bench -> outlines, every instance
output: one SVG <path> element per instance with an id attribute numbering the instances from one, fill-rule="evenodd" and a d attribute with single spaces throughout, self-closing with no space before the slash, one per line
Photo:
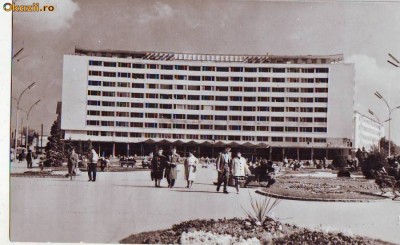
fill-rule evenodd
<path id="1" fill-rule="evenodd" d="M 124 167 L 125 164 L 127 167 L 132 166 L 133 168 L 136 164 L 136 161 L 134 160 L 120 160 L 120 166 L 123 167 Z"/>

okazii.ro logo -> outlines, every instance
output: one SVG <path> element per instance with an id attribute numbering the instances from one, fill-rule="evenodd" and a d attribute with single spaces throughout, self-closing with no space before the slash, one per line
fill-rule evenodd
<path id="1" fill-rule="evenodd" d="M 50 5 L 46 5 L 42 7 L 40 7 L 39 3 L 34 3 L 30 5 L 19 5 L 12 3 L 6 3 L 3 5 L 3 9 L 7 12 L 13 11 L 14 12 L 37 12 L 54 11 L 54 6 Z"/>

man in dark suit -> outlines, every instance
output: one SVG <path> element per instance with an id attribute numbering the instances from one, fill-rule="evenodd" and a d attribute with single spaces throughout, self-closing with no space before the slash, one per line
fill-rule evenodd
<path id="1" fill-rule="evenodd" d="M 164 169 L 166 166 L 166 158 L 163 154 L 163 149 L 159 147 L 157 152 L 152 159 L 152 169 L 155 182 L 155 187 L 161 187 L 160 185 L 161 181 L 163 178 Z"/>
<path id="2" fill-rule="evenodd" d="M 231 163 L 232 157 L 230 152 L 231 148 L 228 146 L 226 146 L 224 152 L 221 152 L 217 158 L 216 163 L 216 168 L 218 172 L 217 192 L 219 192 L 222 182 L 224 185 L 224 193 L 228 195 L 227 187 L 229 176 L 231 169 Z"/>

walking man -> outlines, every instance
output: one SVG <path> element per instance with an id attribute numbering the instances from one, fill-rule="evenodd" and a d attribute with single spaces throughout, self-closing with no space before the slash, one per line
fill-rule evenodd
<path id="1" fill-rule="evenodd" d="M 153 175 L 155 182 L 155 187 L 161 187 L 160 185 L 161 181 L 163 178 L 164 169 L 166 164 L 166 157 L 161 153 L 163 153 L 163 149 L 162 148 L 158 148 L 158 152 L 157 153 L 152 159 L 152 165 Z"/>
<path id="2" fill-rule="evenodd" d="M 79 158 L 77 152 L 76 154 L 74 149 L 72 149 L 70 155 L 68 159 L 68 173 L 70 177 L 71 181 L 74 175 L 76 175 L 76 170 L 78 163 Z"/>
<path id="3" fill-rule="evenodd" d="M 230 150 L 232 149 L 228 146 L 226 146 L 224 152 L 221 152 L 218 157 L 216 161 L 216 168 L 218 172 L 218 177 L 217 192 L 219 192 L 222 182 L 224 185 L 224 193 L 228 195 L 227 187 L 229 176 L 229 174 L 231 170 L 231 161 L 232 159 Z"/>
<path id="4" fill-rule="evenodd" d="M 28 152 L 26 156 L 27 166 L 27 168 L 32 168 L 32 164 L 33 158 L 32 151 L 30 150 L 28 150 Z"/>
<path id="5" fill-rule="evenodd" d="M 88 171 L 89 181 L 95 182 L 96 181 L 96 177 L 97 163 L 99 159 L 99 157 L 95 150 L 93 148 L 89 154 L 88 159 L 89 160 L 88 167 Z"/>
<path id="6" fill-rule="evenodd" d="M 176 147 L 172 147 L 170 155 L 168 156 L 167 163 L 170 169 L 168 174 L 169 174 L 167 178 L 169 178 L 169 188 L 173 188 L 175 183 L 175 181 L 177 178 L 177 172 L 178 165 L 180 161 L 180 156 L 176 151 Z"/>

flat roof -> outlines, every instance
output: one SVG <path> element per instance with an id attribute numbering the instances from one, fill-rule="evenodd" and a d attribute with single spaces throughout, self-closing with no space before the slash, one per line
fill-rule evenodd
<path id="1" fill-rule="evenodd" d="M 129 58 L 147 60 L 161 60 L 171 61 L 175 60 L 190 61 L 198 61 L 227 62 L 252 63 L 279 63 L 286 64 L 284 63 L 305 64 L 326 64 L 342 62 L 343 60 L 343 54 L 323 55 L 295 55 L 291 56 L 285 55 L 272 55 L 268 54 L 264 55 L 241 55 L 219 54 L 207 54 L 185 53 L 165 52 L 143 51 L 133 51 L 111 50 L 94 50 L 78 48 L 75 48 L 75 55 L 81 55 L 101 57 L 106 57 Z"/>

